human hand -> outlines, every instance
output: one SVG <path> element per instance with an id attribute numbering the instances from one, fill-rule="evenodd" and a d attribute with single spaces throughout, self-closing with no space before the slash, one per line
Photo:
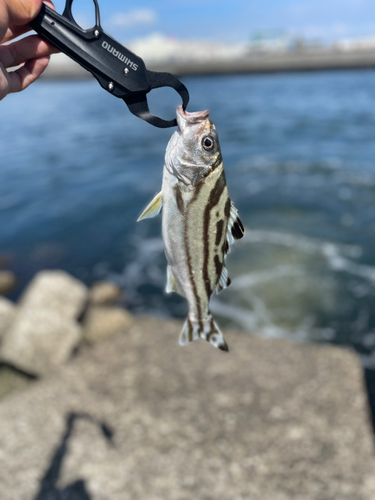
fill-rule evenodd
<path id="1" fill-rule="evenodd" d="M 30 30 L 28 23 L 36 17 L 40 10 L 42 5 L 42 0 L 0 0 L 0 100 L 10 93 L 18 92 L 25 89 L 41 75 L 48 65 L 50 54 L 58 52 L 58 50 L 36 35 L 29 36 L 10 44 L 4 45 L 4 43 L 9 41 Z M 18 70 L 10 72 L 5 69 L 19 65 L 23 65 Z M 53 8 L 53 3 L 48 0 L 44 2 Z"/>

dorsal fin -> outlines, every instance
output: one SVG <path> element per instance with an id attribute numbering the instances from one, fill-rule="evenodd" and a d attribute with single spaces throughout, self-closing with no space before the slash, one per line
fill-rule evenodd
<path id="1" fill-rule="evenodd" d="M 232 201 L 231 204 L 230 215 L 229 219 L 227 236 L 228 244 L 232 244 L 234 241 L 242 238 L 244 234 L 244 228 L 238 214 L 238 211 Z"/>
<path id="2" fill-rule="evenodd" d="M 160 190 L 155 196 L 150 203 L 149 203 L 140 216 L 137 220 L 137 222 L 144 219 L 154 217 L 159 214 L 162 208 L 162 194 Z"/>

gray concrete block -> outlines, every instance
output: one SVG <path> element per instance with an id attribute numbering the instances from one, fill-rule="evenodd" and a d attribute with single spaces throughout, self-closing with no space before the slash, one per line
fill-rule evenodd
<path id="1" fill-rule="evenodd" d="M 133 322 L 133 315 L 121 307 L 99 306 L 89 308 L 85 316 L 83 325 L 84 329 L 84 333 L 83 338 L 89 343 L 93 343 L 101 341 L 115 334 L 128 329 Z"/>
<path id="2" fill-rule="evenodd" d="M 113 283 L 104 281 L 100 281 L 93 284 L 90 291 L 90 302 L 94 305 L 108 305 L 113 304 L 117 301 L 122 298 L 123 292 L 118 286 Z"/>
<path id="3" fill-rule="evenodd" d="M 28 376 L 18 371 L 7 365 L 2 365 L 4 366 L 0 366 L 0 399 L 12 393 L 12 392 L 21 390 L 27 387 L 31 383 Z"/>
<path id="4" fill-rule="evenodd" d="M 20 300 L 20 305 L 22 308 L 35 309 L 46 309 L 54 312 L 63 318 L 70 319 L 77 319 L 81 313 L 88 299 L 88 289 L 83 283 L 65 272 L 60 270 L 44 271 L 38 273 L 27 288 Z"/>
<path id="5" fill-rule="evenodd" d="M 5 295 L 15 288 L 17 281 L 15 274 L 13 272 L 5 270 L 0 270 L 0 295 Z"/>
<path id="6" fill-rule="evenodd" d="M 218 500 L 373 500 L 375 496 L 375 468 L 373 441 L 368 418 L 361 368 L 356 355 L 350 351 L 330 346 L 296 345 L 280 340 L 264 340 L 225 331 L 230 353 L 222 353 L 202 340 L 181 348 L 178 341 L 181 324 L 145 319 L 136 322 L 125 335 L 119 335 L 88 349 L 48 380 L 42 381 L 26 392 L 15 394 L 0 402 L 0 479 L 2 500 L 25 500 L 63 497 L 77 487 L 92 500 Z M 109 427 L 114 433 L 110 441 Z M 73 413 L 82 417 L 68 417 Z"/>
<path id="7" fill-rule="evenodd" d="M 16 314 L 16 305 L 12 302 L 5 298 L 0 296 L 0 341 L 10 326 L 14 319 Z"/>
<path id="8" fill-rule="evenodd" d="M 37 274 L 24 293 L 20 300 L 15 320 L 4 336 L 0 352 L 1 360 L 9 363 L 21 370 L 33 375 L 44 375 L 67 360 L 81 339 L 82 335 L 82 328 L 74 321 L 81 313 L 88 299 L 88 289 L 83 283 L 62 271 L 44 271 Z"/>
<path id="9" fill-rule="evenodd" d="M 20 311 L 11 327 L 7 330 L 2 343 L 0 353 L 0 359 L 31 375 L 44 375 L 68 360 L 73 350 L 79 343 L 82 337 L 82 327 L 72 320 L 63 318 L 53 310 L 24 308 Z"/>

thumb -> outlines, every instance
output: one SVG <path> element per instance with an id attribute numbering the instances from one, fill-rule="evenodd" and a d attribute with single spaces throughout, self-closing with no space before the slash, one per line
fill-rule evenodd
<path id="1" fill-rule="evenodd" d="M 8 12 L 8 20 L 10 25 L 21 26 L 28 24 L 32 20 L 36 17 L 40 10 L 42 6 L 42 0 L 1 0 Z"/>

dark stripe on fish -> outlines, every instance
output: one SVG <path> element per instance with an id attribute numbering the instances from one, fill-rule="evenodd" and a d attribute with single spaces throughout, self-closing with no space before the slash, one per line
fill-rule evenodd
<path id="1" fill-rule="evenodd" d="M 225 238 L 222 248 L 223 257 L 224 255 L 225 257 L 228 253 L 229 249 L 229 244 L 227 238 Z"/>
<path id="2" fill-rule="evenodd" d="M 188 336 L 189 342 L 192 342 L 193 340 L 193 330 L 192 325 L 190 321 L 189 317 L 187 318 L 188 332 Z"/>
<path id="3" fill-rule="evenodd" d="M 215 268 L 218 280 L 220 278 L 223 267 L 223 261 L 222 263 L 217 255 L 216 254 L 214 260 Z"/>
<path id="4" fill-rule="evenodd" d="M 217 223 L 216 230 L 216 234 L 215 245 L 218 246 L 222 238 L 224 226 L 224 220 L 219 220 Z"/>
<path id="5" fill-rule="evenodd" d="M 203 236 L 204 240 L 204 253 L 203 274 L 203 278 L 205 285 L 207 296 L 209 300 L 212 293 L 212 289 L 208 271 L 209 257 L 209 227 L 211 210 L 217 205 L 224 190 L 226 186 L 226 181 L 224 172 L 223 170 L 211 191 L 207 205 L 205 209 L 204 218 Z"/>
<path id="6" fill-rule="evenodd" d="M 189 205 L 196 201 L 201 190 L 204 184 L 203 180 L 202 182 L 198 183 L 196 187 L 195 188 L 193 198 L 191 200 Z"/>
<path id="7" fill-rule="evenodd" d="M 224 213 L 225 213 L 225 217 L 226 217 L 228 221 L 230 217 L 231 207 L 231 201 L 229 196 L 225 206 Z"/>
<path id="8" fill-rule="evenodd" d="M 210 195 L 208 202 L 208 206 L 206 208 L 212 209 L 213 207 L 217 205 L 224 189 L 225 189 L 226 185 L 226 180 L 225 175 L 223 170 L 222 172 L 211 192 Z M 230 204 L 230 199 L 229 202 Z"/>
<path id="9" fill-rule="evenodd" d="M 177 207 L 180 213 L 183 214 L 184 212 L 184 202 L 182 196 L 181 191 L 177 183 L 174 187 L 176 201 Z"/>
<path id="10" fill-rule="evenodd" d="M 192 289 L 196 302 L 197 306 L 198 318 L 200 325 L 202 325 L 202 312 L 201 301 L 197 291 L 196 282 L 195 284 L 194 275 L 192 269 L 192 264 L 190 252 L 189 248 L 188 233 L 188 227 L 187 225 L 188 217 L 185 217 L 184 220 L 184 245 L 185 243 L 187 261 L 189 277 L 192 285 Z"/>
<path id="11" fill-rule="evenodd" d="M 210 324 L 210 331 L 206 337 L 206 340 L 209 342 L 212 336 L 212 335 L 217 334 L 219 333 L 217 329 L 212 316 L 211 315 Z"/>
<path id="12" fill-rule="evenodd" d="M 201 300 L 199 295 L 197 291 L 197 288 L 195 280 L 195 276 L 192 271 L 191 254 L 190 256 L 188 237 L 188 229 L 187 222 L 189 218 L 189 211 L 190 207 L 194 202 L 198 200 L 199 194 L 204 184 L 203 180 L 197 184 L 194 190 L 194 194 L 188 205 L 186 209 L 184 224 L 184 238 L 187 255 L 187 261 L 190 280 L 192 286 L 192 290 L 196 301 L 199 326 L 200 331 L 203 331 L 203 326 L 202 309 Z"/>
<path id="13" fill-rule="evenodd" d="M 195 188 L 193 197 L 187 207 L 185 216 L 184 229 L 184 234 L 185 234 L 184 238 L 187 254 L 188 259 L 187 260 L 190 279 L 192 286 L 194 296 L 196 300 L 197 305 L 198 319 L 201 332 L 203 328 L 202 317 L 202 312 L 201 301 L 199 296 L 197 292 L 197 286 L 196 288 L 195 278 L 192 272 L 191 258 L 189 250 L 188 241 L 188 232 L 187 221 L 189 217 L 189 209 L 192 204 L 198 199 L 198 196 L 205 182 L 200 182 Z"/>
<path id="14" fill-rule="evenodd" d="M 221 165 L 222 161 L 222 156 L 219 152 L 219 154 L 216 159 L 212 166 L 211 167 L 211 171 L 213 171 L 218 167 Z"/>

